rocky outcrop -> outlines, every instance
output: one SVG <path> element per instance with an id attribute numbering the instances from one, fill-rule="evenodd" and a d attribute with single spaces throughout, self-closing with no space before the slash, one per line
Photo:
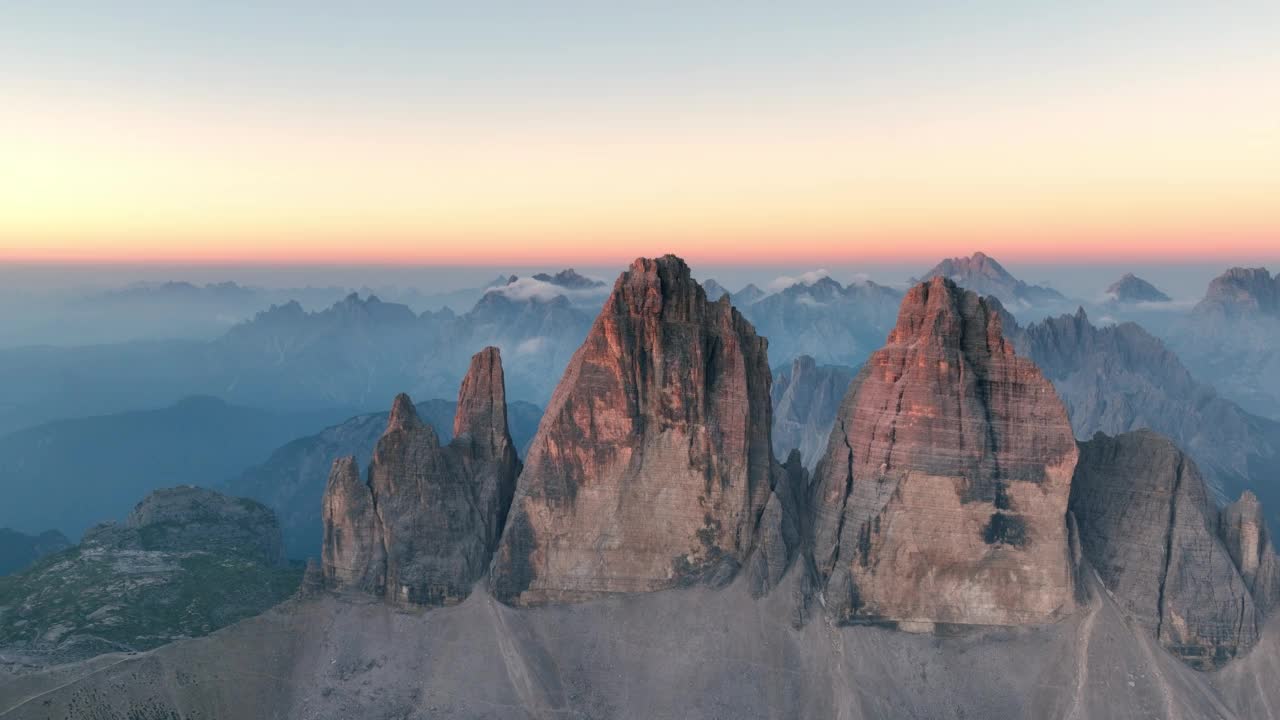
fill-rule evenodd
<path id="1" fill-rule="evenodd" d="M 1106 289 L 1106 294 L 1110 300 L 1120 303 L 1163 303 L 1172 301 L 1169 296 L 1144 279 L 1138 277 L 1131 273 L 1127 273 Z"/>
<path id="2" fill-rule="evenodd" d="M 774 452 L 777 457 L 786 457 L 792 449 L 799 449 L 801 463 L 811 469 L 825 451 L 837 412 L 855 373 L 854 369 L 842 366 L 818 365 L 812 357 L 803 355 L 796 358 L 788 369 L 775 373 L 771 392 L 773 411 L 772 437 Z"/>
<path id="3" fill-rule="evenodd" d="M 375 594 L 399 604 L 432 606 L 456 603 L 466 597 L 487 568 L 502 527 L 520 467 L 507 426 L 504 381 L 498 350 L 487 348 L 474 356 L 461 388 L 454 423 L 454 440 L 442 446 L 434 429 L 422 421 L 408 395 L 398 395 L 370 464 L 367 482 L 361 482 L 354 458 L 336 460 L 325 494 L 323 568 L 329 586 Z"/>
<path id="4" fill-rule="evenodd" d="M 1065 301 L 1065 297 L 1052 288 L 1028 284 L 1010 274 L 999 262 L 982 252 L 976 252 L 972 256 L 944 259 L 921 278 L 922 282 L 939 277 L 950 279 L 958 285 L 984 296 L 993 296 L 1016 310 L 1036 305 Z"/>
<path id="5" fill-rule="evenodd" d="M 318 557 L 321 553 L 323 528 L 320 509 L 328 478 L 331 473 L 335 458 L 352 457 L 358 467 L 366 467 L 385 428 L 390 414 L 382 412 L 358 415 L 315 434 L 297 438 L 275 449 L 265 461 L 246 470 L 225 485 L 225 489 L 233 494 L 256 499 L 272 508 L 279 518 L 284 535 L 286 554 L 293 559 Z M 511 435 L 519 453 L 528 446 L 543 412 L 540 407 L 524 401 L 507 402 L 507 417 Z M 456 400 L 433 399 L 416 403 L 417 414 L 435 430 L 441 443 L 450 443 L 457 409 Z"/>
<path id="6" fill-rule="evenodd" d="M 1100 434 L 1080 445 L 1081 454 L 1073 482 L 1070 509 L 1078 525 L 1084 555 L 1118 603 L 1165 647 L 1192 666 L 1205 670 L 1217 667 L 1251 647 L 1258 639 L 1262 619 L 1250 589 L 1217 532 L 1218 519 L 1196 465 L 1169 440 L 1148 430 L 1111 437 Z M 1258 548 L 1241 536 L 1236 546 L 1257 556 Z M 1242 536 L 1257 528 L 1246 522 L 1237 524 Z"/>
<path id="7" fill-rule="evenodd" d="M 280 529 L 271 510 L 256 502 L 188 485 L 155 491 L 142 500 L 123 523 L 101 523 L 86 532 L 80 544 L 45 558 L 18 574 L 0 578 L 0 666 L 13 662 L 27 668 L 72 661 L 104 653 L 143 650 L 177 640 L 205 634 L 266 610 L 294 593 L 301 578 L 301 568 L 282 563 Z"/>
<path id="8" fill-rule="evenodd" d="M 614 594 L 652 591 L 698 582 L 723 583 L 732 578 L 752 553 L 762 514 L 781 531 L 782 513 L 766 513 L 776 475 L 769 440 L 771 418 L 766 343 L 724 298 L 712 304 L 680 258 L 637 259 L 619 279 L 587 338 L 568 365 L 531 446 L 491 576 L 495 596 L 510 604 L 574 601 Z"/>
<path id="9" fill-rule="evenodd" d="M 1246 490 L 1236 502 L 1222 508 L 1219 515 L 1218 534 L 1252 595 L 1259 612 L 1266 614 L 1275 608 L 1280 596 L 1280 562 L 1274 548 L 1260 502 L 1254 493 Z"/>
<path id="10" fill-rule="evenodd" d="M 815 471 L 813 551 L 828 611 L 840 622 L 1016 624 L 1048 620 L 1074 607 L 1066 508 L 1077 451 L 1066 412 L 1050 384 L 1030 360 L 1018 356 L 1002 334 L 999 315 L 984 299 L 940 277 L 910 289 L 885 347 L 873 354 L 858 374 L 844 400 L 827 451 Z"/>
<path id="11" fill-rule="evenodd" d="M 138 504 L 125 521 L 124 529 L 140 533 L 143 544 L 171 550 L 197 550 L 257 557 L 267 564 L 280 565 L 284 563 L 283 545 L 279 525 L 273 512 L 262 504 L 248 499 L 233 497 L 195 486 L 179 486 L 154 491 Z M 102 531 L 100 527 L 86 534 L 86 542 L 100 535 Z"/>
<path id="12" fill-rule="evenodd" d="M 1254 268 L 1232 267 L 1211 281 L 1204 297 L 1193 311 L 1198 315 L 1222 318 L 1259 315 L 1268 316 L 1280 316 L 1280 275 L 1273 278 L 1266 268 Z"/>

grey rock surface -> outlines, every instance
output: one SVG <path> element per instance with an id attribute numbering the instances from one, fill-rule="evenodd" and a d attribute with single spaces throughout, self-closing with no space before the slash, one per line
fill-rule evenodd
<path id="1" fill-rule="evenodd" d="M 1250 589 L 1217 532 L 1218 518 L 1195 464 L 1166 438 L 1148 430 L 1110 437 L 1100 434 L 1082 445 L 1072 488 L 1070 508 L 1079 528 L 1083 553 L 1117 602 L 1153 637 L 1188 664 L 1204 669 L 1218 667 L 1255 645 L 1262 620 Z M 1261 554 L 1254 544 L 1242 539 L 1236 546 L 1247 546 L 1255 558 Z"/>
<path id="2" fill-rule="evenodd" d="M 361 482 L 353 457 L 336 460 L 325 495 L 323 569 L 328 584 L 380 596 L 404 605 L 435 605 L 459 603 L 486 572 L 507 514 L 520 466 L 507 426 L 504 380 L 497 348 L 488 348 L 475 355 L 459 393 L 453 441 L 442 446 L 433 428 L 420 419 L 411 400 L 403 394 L 396 397 L 386 427 L 370 462 L 367 482 Z"/>

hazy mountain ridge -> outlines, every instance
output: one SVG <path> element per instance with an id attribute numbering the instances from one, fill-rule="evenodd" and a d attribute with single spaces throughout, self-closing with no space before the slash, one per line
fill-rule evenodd
<path id="1" fill-rule="evenodd" d="M 165 408 L 53 422 L 0 437 L 0 483 L 4 485 L 6 502 L 0 505 L 0 524 L 31 532 L 52 527 L 74 537 L 93 524 L 127 513 L 139 497 L 154 489 L 180 483 L 219 484 L 270 453 L 282 443 L 350 416 L 350 410 L 321 410 L 284 413 L 231 405 L 211 397 L 192 397 Z"/>
<path id="2" fill-rule="evenodd" d="M 320 311 L 307 311 L 298 301 L 272 305 L 211 341 L 145 341 L 71 348 L 35 347 L 0 349 L 0 371 L 11 380 L 0 392 L 0 431 L 14 430 L 52 420 L 162 406 L 194 394 L 208 394 L 236 403 L 276 409 L 339 407 L 370 409 L 382 406 L 397 393 L 405 390 L 421 397 L 452 397 L 471 354 L 483 346 L 499 346 L 508 358 L 509 388 L 513 398 L 543 404 L 569 355 L 585 335 L 592 316 L 580 307 L 584 303 L 594 306 L 603 296 L 599 282 L 566 271 L 531 281 L 539 290 L 530 294 L 519 279 L 486 290 L 471 310 L 461 316 L 448 309 L 418 314 L 405 305 L 352 294 Z"/>
<path id="3" fill-rule="evenodd" d="M 1010 274 L 999 262 L 982 252 L 977 252 L 970 256 L 944 259 L 919 279 L 928 280 L 938 276 L 950 279 L 958 285 L 984 296 L 993 296 L 1018 313 L 1033 307 L 1065 302 L 1067 298 L 1056 290 L 1048 287 L 1028 284 Z"/>
<path id="4" fill-rule="evenodd" d="M 1273 489 L 1274 478 L 1280 475 L 1280 423 L 1251 414 L 1216 393 L 1212 388 L 1197 381 L 1166 344 L 1132 322 L 1096 328 L 1082 309 L 1075 314 L 1052 318 L 1021 328 L 1009 320 L 1004 328 L 1021 351 L 1027 353 L 1053 382 L 1068 409 L 1076 436 L 1085 439 L 1100 431 L 1110 435 L 1149 428 L 1169 437 L 1196 459 L 1219 503 L 1229 501 L 1250 488 L 1266 500 L 1273 522 L 1280 519 L 1274 514 L 1280 504 L 1280 495 Z"/>

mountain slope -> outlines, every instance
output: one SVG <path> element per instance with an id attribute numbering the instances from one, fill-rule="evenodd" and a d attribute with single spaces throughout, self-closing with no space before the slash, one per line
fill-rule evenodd
<path id="1" fill-rule="evenodd" d="M 141 501 L 123 524 L 105 523 L 90 530 L 79 545 L 48 557 L 18 575 L 0 578 L 0 656 L 7 662 L 36 665 L 74 660 L 106 652 L 149 649 L 180 638 L 203 634 L 263 611 L 296 591 L 302 572 L 284 565 L 279 530 L 271 511 L 258 503 L 188 486 L 158 490 Z"/>

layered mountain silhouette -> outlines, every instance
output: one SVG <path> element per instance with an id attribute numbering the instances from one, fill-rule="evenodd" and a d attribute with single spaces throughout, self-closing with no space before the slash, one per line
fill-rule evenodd
<path id="1" fill-rule="evenodd" d="M 194 393 L 218 397 L 232 403 L 277 410 L 336 408 L 370 412 L 400 391 L 426 398 L 452 396 L 475 348 L 492 345 L 505 351 L 508 381 L 513 398 L 544 405 L 573 350 L 587 334 L 594 310 L 608 291 L 601 283 L 568 270 L 526 278 L 513 277 L 486 290 L 472 308 L 461 315 L 447 308 L 417 314 L 407 305 L 352 293 L 324 310 L 308 311 L 297 301 L 274 305 L 210 341 L 177 340 L 133 342 L 72 348 L 41 346 L 0 349 L 0 371 L 10 380 L 0 392 L 0 433 L 33 426 L 52 420 L 166 406 Z"/>
<path id="2" fill-rule="evenodd" d="M 1062 302 L 1067 298 L 1052 288 L 1028 284 L 1010 274 L 999 262 L 982 252 L 977 252 L 968 257 L 957 257 L 943 260 L 922 276 L 922 281 L 938 277 L 950 279 L 958 285 L 984 296 L 993 296 L 1009 307 L 1019 311 L 1029 307 Z"/>
<path id="3" fill-rule="evenodd" d="M 124 516 L 145 493 L 181 482 L 216 487 L 286 442 L 349 417 L 350 409 L 277 412 L 235 405 L 210 397 L 191 397 L 165 408 L 53 422 L 0 436 L 0 483 L 5 489 L 5 502 L 0 503 L 0 524 L 30 533 L 53 528 L 76 538 L 88 527 L 107 518 Z"/>
<path id="4" fill-rule="evenodd" d="M 1193 461 L 1169 440 L 1148 431 L 1078 442 L 1056 387 L 1006 332 L 1004 307 L 941 276 L 915 286 L 903 298 L 892 330 L 851 382 L 812 478 L 796 451 L 782 464 L 775 458 L 768 343 L 725 296 L 711 302 L 679 258 L 639 259 L 622 274 L 560 380 L 522 465 L 513 452 L 499 352 L 487 349 L 473 358 L 456 406 L 454 439 L 445 444 L 405 396 L 397 399 L 365 475 L 350 457 L 335 461 L 325 498 L 323 592 L 307 594 L 219 633 L 122 660 L 29 676 L 0 717 L 21 718 L 76 713 L 451 717 L 1267 717 L 1280 692 L 1270 679 L 1280 662 L 1280 628 L 1268 621 L 1280 578 L 1258 499 L 1248 494 L 1219 511 Z"/>
<path id="5" fill-rule="evenodd" d="M 1147 428 L 1171 438 L 1196 461 L 1215 499 L 1226 502 L 1249 488 L 1267 500 L 1273 512 L 1280 504 L 1280 495 L 1274 490 L 1274 478 L 1280 475 L 1280 423 L 1251 414 L 1195 379 L 1163 342 L 1132 322 L 1096 328 L 1082 309 L 1071 315 L 1064 315 L 1020 328 L 1006 317 L 1005 330 L 1020 350 L 1034 360 L 1054 384 L 1068 411 L 1077 438 L 1088 438 L 1099 431 L 1111 435 Z"/>

